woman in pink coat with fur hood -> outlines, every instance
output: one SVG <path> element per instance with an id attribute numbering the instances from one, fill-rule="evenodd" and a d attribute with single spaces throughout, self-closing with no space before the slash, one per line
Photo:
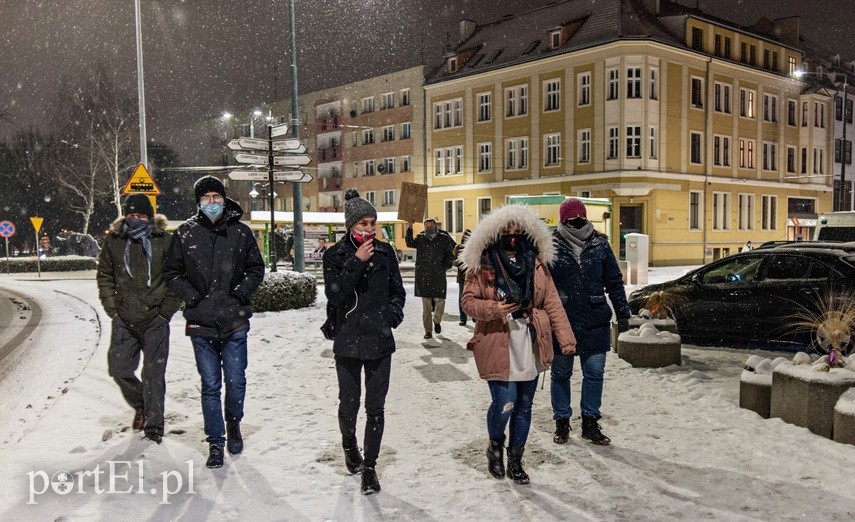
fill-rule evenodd
<path id="1" fill-rule="evenodd" d="M 489 471 L 495 478 L 505 478 L 503 455 L 506 428 L 509 424 L 509 435 L 507 475 L 518 484 L 529 484 L 529 478 L 522 466 L 522 458 L 531 422 L 532 403 L 540 374 L 549 367 L 553 356 L 552 340 L 554 335 L 564 354 L 574 354 L 576 341 L 562 304 L 547 267 L 554 259 L 555 253 L 550 232 L 537 215 L 523 205 L 507 205 L 497 209 L 481 221 L 473 231 L 460 256 L 460 260 L 467 270 L 461 305 L 467 315 L 476 319 L 474 334 L 466 347 L 473 352 L 480 377 L 488 381 L 492 402 L 487 413 L 487 427 L 490 440 L 487 453 Z"/>

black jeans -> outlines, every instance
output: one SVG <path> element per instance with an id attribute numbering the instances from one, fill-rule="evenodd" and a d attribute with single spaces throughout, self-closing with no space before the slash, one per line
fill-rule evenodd
<path id="1" fill-rule="evenodd" d="M 339 405 L 338 416 L 343 446 L 351 448 L 357 445 L 356 432 L 357 417 L 359 410 L 361 394 L 361 379 L 363 368 L 365 375 L 365 409 L 367 418 L 363 443 L 364 453 L 364 466 L 374 468 L 376 464 L 380 449 L 384 428 L 384 407 L 390 381 L 391 355 L 375 360 L 363 360 L 339 356 L 335 357 L 339 389 Z"/>
<path id="2" fill-rule="evenodd" d="M 119 386 L 125 400 L 135 409 L 144 411 L 146 431 L 153 431 L 162 435 L 164 430 L 165 376 L 169 347 L 169 324 L 167 320 L 159 316 L 152 320 L 141 333 L 128 328 L 118 315 L 112 322 L 111 346 L 108 351 L 108 373 Z M 141 352 L 144 356 L 142 371 L 142 381 L 136 377 L 135 372 L 139 365 Z"/>

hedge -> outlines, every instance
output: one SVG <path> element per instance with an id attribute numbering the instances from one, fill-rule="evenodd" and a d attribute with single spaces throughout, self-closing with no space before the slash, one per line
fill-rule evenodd
<path id="1" fill-rule="evenodd" d="M 57 256 L 39 260 L 41 272 L 53 272 L 74 271 L 93 270 L 97 269 L 98 262 L 96 258 L 83 256 Z M 0 258 L 0 272 L 5 273 L 8 266 L 8 271 L 17 273 L 26 272 L 36 272 L 39 270 L 36 257 L 28 257 L 24 258 L 8 258 L 8 263 L 6 258 Z"/>
<path id="2" fill-rule="evenodd" d="M 279 272 L 267 272 L 261 285 L 252 298 L 251 302 L 254 312 L 277 311 L 307 307 L 313 303 L 317 296 L 317 281 L 312 275 L 290 271 L 281 271 Z"/>

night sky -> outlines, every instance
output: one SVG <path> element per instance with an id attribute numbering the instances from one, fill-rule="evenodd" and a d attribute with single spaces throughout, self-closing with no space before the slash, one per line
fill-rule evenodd
<path id="1" fill-rule="evenodd" d="M 200 122 L 230 111 L 290 96 L 290 48 L 288 0 L 142 0 L 142 16 L 148 137 L 175 146 L 188 164 L 201 164 L 205 151 L 205 136 L 197 136 Z M 100 62 L 113 72 L 116 80 L 136 98 L 134 0 L 3 0 L 0 15 L 0 106 L 8 112 L 8 119 L 0 121 L 0 140 L 31 127 L 49 131 L 60 78 L 92 69 Z M 541 0 L 297 0 L 299 92 L 309 92 L 417 65 L 424 59 L 431 65 L 440 58 L 447 42 L 456 40 L 459 19 L 468 18 L 482 23 L 548 3 Z M 772 19 L 800 15 L 803 35 L 832 52 L 855 59 L 855 0 L 699 0 L 700 7 L 710 14 L 750 25 L 762 16 Z"/>

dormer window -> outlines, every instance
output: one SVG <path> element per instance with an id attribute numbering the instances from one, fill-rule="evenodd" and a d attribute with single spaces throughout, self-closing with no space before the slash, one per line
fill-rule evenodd
<path id="1" fill-rule="evenodd" d="M 458 61 L 457 57 L 453 57 L 448 59 L 448 72 L 452 73 L 457 71 L 458 69 Z"/>
<path id="2" fill-rule="evenodd" d="M 561 30 L 557 30 L 550 33 L 550 49 L 558 49 L 561 45 Z"/>

